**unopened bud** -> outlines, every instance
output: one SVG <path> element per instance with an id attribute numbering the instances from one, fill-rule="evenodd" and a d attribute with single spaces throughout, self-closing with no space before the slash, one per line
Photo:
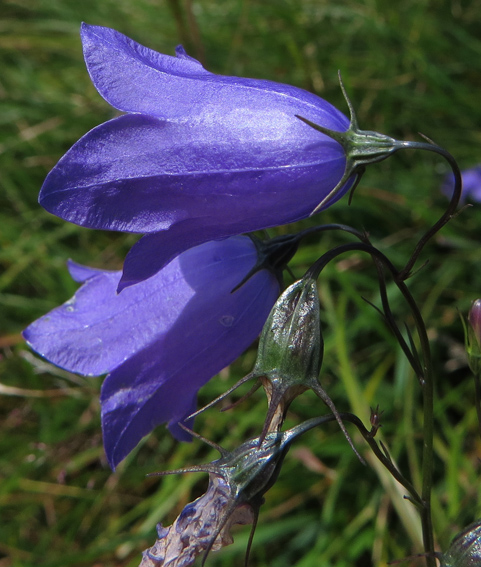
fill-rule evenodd
<path id="1" fill-rule="evenodd" d="M 320 320 L 320 305 L 316 279 L 306 276 L 286 289 L 274 305 L 263 328 L 260 339 L 256 363 L 253 371 L 225 393 L 200 411 L 204 410 L 225 397 L 242 384 L 251 379 L 258 379 L 266 391 L 269 406 L 263 430 L 259 439 L 261 444 L 268 433 L 279 431 L 290 404 L 301 393 L 309 389 L 313 390 L 324 402 L 334 415 L 343 433 L 359 459 L 364 462 L 354 447 L 334 404 L 319 382 L 319 376 L 323 355 L 323 341 Z"/>
<path id="2" fill-rule="evenodd" d="M 475 567 L 481 565 L 481 521 L 478 521 L 468 526 L 454 538 L 448 550 L 440 556 L 441 567 Z"/>
<path id="3" fill-rule="evenodd" d="M 321 366 L 323 341 L 321 336 L 320 321 L 320 307 L 316 281 L 310 278 L 297 281 L 293 284 L 283 293 L 274 306 L 264 326 L 260 339 L 257 359 L 254 371 L 256 375 L 271 378 L 280 378 L 293 383 L 307 383 L 312 379 L 317 380 Z"/>
<path id="4" fill-rule="evenodd" d="M 469 313 L 468 320 L 469 323 L 466 335 L 466 348 L 469 365 L 474 374 L 478 375 L 481 370 L 481 299 L 477 299 L 473 303 Z"/>

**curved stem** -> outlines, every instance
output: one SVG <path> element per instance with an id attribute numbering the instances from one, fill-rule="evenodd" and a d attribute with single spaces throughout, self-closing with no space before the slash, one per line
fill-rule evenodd
<path id="1" fill-rule="evenodd" d="M 321 232 L 329 230 L 339 230 L 350 233 L 354 235 L 362 241 L 366 238 L 365 234 L 350 226 L 338 223 L 329 223 L 331 224 L 319 225 L 308 228 L 298 233 L 298 236 L 303 237 L 313 233 Z"/>
<path id="2" fill-rule="evenodd" d="M 362 241 L 366 241 L 366 235 L 347 225 L 334 223 L 330 224 L 314 226 L 294 234 L 283 235 L 262 241 L 251 234 L 247 234 L 253 242 L 257 250 L 258 259 L 256 263 L 235 287 L 230 291 L 233 293 L 243 286 L 251 277 L 259 271 L 267 267 L 275 272 L 281 285 L 282 283 L 282 271 L 296 252 L 300 241 L 303 237 L 314 233 L 323 232 L 329 230 L 341 230 L 353 234 Z"/>
<path id="3" fill-rule="evenodd" d="M 347 421 L 355 425 L 378 459 L 399 483 L 406 489 L 410 496 L 409 500 L 421 510 L 424 504 L 422 499 L 416 489 L 409 480 L 405 478 L 390 458 L 386 450 L 382 444 L 381 449 L 374 438 L 376 431 L 368 431 L 358 416 L 349 412 L 339 412 L 339 416 L 343 421 Z M 337 420 L 337 417 L 333 414 L 319 417 L 319 425 Z M 309 421 L 314 421 L 316 417 Z"/>
<path id="4" fill-rule="evenodd" d="M 396 323 L 390 308 L 388 299 L 384 276 L 381 266 L 378 259 L 373 257 L 378 274 L 380 294 L 386 322 L 398 341 L 403 351 L 417 376 L 421 380 L 423 376 L 423 372 L 417 357 L 417 353 L 411 351 Z M 331 230 L 341 230 L 352 234 L 357 237 L 360 241 L 368 245 L 372 246 L 367 233 L 362 233 L 355 229 L 347 225 L 339 224 L 326 224 L 308 229 L 298 234 L 303 236 L 310 233 Z"/>
<path id="5" fill-rule="evenodd" d="M 455 216 L 462 192 L 462 179 L 459 167 L 453 156 L 446 150 L 432 143 L 414 142 L 398 142 L 399 146 L 395 149 L 419 149 L 433 152 L 445 158 L 448 162 L 453 172 L 455 183 L 453 193 L 448 207 L 445 212 L 440 218 L 422 237 L 417 244 L 410 258 L 404 267 L 399 273 L 399 279 L 404 280 L 410 277 L 414 265 L 426 244 L 437 232 Z"/>
<path id="6" fill-rule="evenodd" d="M 430 346 L 427 333 L 421 313 L 415 301 L 405 283 L 401 274 L 384 254 L 372 246 L 364 243 L 354 243 L 340 246 L 331 250 L 325 254 L 307 271 L 306 276 L 317 278 L 322 270 L 331 260 L 348 251 L 363 251 L 368 253 L 390 271 L 397 286 L 409 305 L 416 327 L 420 342 L 424 365 L 423 379 L 420 381 L 423 394 L 423 451 L 422 474 L 422 490 L 421 495 L 422 499 L 421 518 L 425 551 L 429 554 L 426 558 L 428 567 L 435 567 L 434 550 L 434 541 L 431 511 L 431 499 L 433 467 L 433 427 L 434 407 L 433 376 Z"/>
<path id="7" fill-rule="evenodd" d="M 409 346 L 403 336 L 397 324 L 390 308 L 387 292 L 385 279 L 381 261 L 377 258 L 373 257 L 376 268 L 378 274 L 379 288 L 383 311 L 381 314 L 383 315 L 388 326 L 391 330 L 401 347 L 413 370 L 416 374 L 420 383 L 424 380 L 424 371 L 420 362 L 417 351 L 415 349 L 414 345 Z"/>

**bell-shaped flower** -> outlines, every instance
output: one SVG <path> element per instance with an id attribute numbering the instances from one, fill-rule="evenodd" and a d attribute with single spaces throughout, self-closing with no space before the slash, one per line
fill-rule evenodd
<path id="1" fill-rule="evenodd" d="M 455 167 L 448 153 L 431 143 L 403 142 L 373 131 L 360 130 L 352 105 L 343 89 L 350 112 L 350 120 L 328 102 L 302 89 L 269 81 L 217 75 L 208 71 L 179 46 L 176 51 L 177 57 L 160 54 L 109 28 L 82 24 L 81 35 L 86 65 L 94 85 L 107 102 L 125 114 L 95 128 L 78 141 L 61 159 L 47 177 L 41 190 L 39 200 L 48 211 L 73 223 L 92 228 L 140 233 L 146 234 L 132 249 L 126 259 L 119 289 L 149 278 L 182 251 L 207 241 L 297 221 L 331 205 L 357 184 L 368 164 L 378 162 L 402 148 L 420 148 L 441 154 Z"/>
<path id="2" fill-rule="evenodd" d="M 213 376 L 239 356 L 259 334 L 279 291 L 279 273 L 276 267 L 257 268 L 263 250 L 267 248 L 245 236 L 237 236 L 225 240 L 208 242 L 184 252 L 151 278 L 117 293 L 117 288 L 121 273 L 96 270 L 71 263 L 69 267 L 74 280 L 84 282 L 73 298 L 30 325 L 24 332 L 26 340 L 33 349 L 53 363 L 69 371 L 85 375 L 99 375 L 108 373 L 101 390 L 102 422 L 105 449 L 110 464 L 113 468 L 158 424 L 168 422 L 170 431 L 179 439 L 190 439 L 189 435 L 177 425 L 195 410 L 198 390 Z"/>
<path id="3" fill-rule="evenodd" d="M 71 222 L 91 228 L 146 233 L 127 256 L 121 288 L 151 276 L 180 252 L 206 241 L 292 222 L 309 216 L 320 202 L 327 198 L 343 177 L 346 166 L 346 154 L 341 144 L 300 120 L 301 116 L 330 130 L 343 132 L 349 128 L 349 120 L 328 102 L 302 89 L 269 81 L 216 75 L 206 70 L 178 46 L 176 57 L 160 54 L 141 45 L 112 29 L 83 24 L 81 30 L 85 61 L 93 83 L 108 103 L 125 114 L 95 128 L 78 141 L 63 157 L 46 178 L 40 194 L 40 203 L 50 212 Z M 349 177 L 329 203 L 336 201 L 350 188 L 353 179 Z"/>

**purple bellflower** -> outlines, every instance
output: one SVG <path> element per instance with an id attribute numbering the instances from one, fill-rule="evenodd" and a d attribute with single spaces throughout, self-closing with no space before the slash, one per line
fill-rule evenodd
<path id="1" fill-rule="evenodd" d="M 269 245 L 259 244 L 244 235 L 217 241 L 211 241 L 185 251 L 151 278 L 117 293 L 121 272 L 102 271 L 70 263 L 69 267 L 72 277 L 83 284 L 73 298 L 30 325 L 24 332 L 24 337 L 32 348 L 51 362 L 69 371 L 85 375 L 100 375 L 108 373 L 101 390 L 102 427 L 107 458 L 113 469 L 156 425 L 167 422 L 171 432 L 177 439 L 186 440 L 191 438 L 178 424 L 195 411 L 198 390 L 213 376 L 239 356 L 258 335 L 279 293 L 279 272 L 274 263 L 255 269 Z"/>
<path id="2" fill-rule="evenodd" d="M 481 165 L 477 165 L 477 166 L 461 171 L 462 181 L 462 193 L 461 197 L 462 203 L 466 201 L 476 203 L 481 203 Z M 446 196 L 451 197 L 454 187 L 454 175 L 450 173 L 446 175 L 446 176 L 442 185 L 441 190 Z"/>
<path id="3" fill-rule="evenodd" d="M 81 35 L 86 65 L 94 85 L 107 102 L 125 114 L 96 127 L 82 138 L 64 155 L 45 180 L 39 199 L 44 208 L 63 219 L 91 228 L 146 234 L 132 249 L 126 259 L 119 289 L 149 278 L 182 251 L 207 241 L 296 221 L 307 217 L 322 203 L 320 209 L 338 200 L 353 185 L 355 175 L 346 174 L 346 152 L 342 144 L 308 124 L 314 124 L 329 131 L 346 132 L 350 125 L 348 118 L 326 101 L 311 93 L 295 87 L 268 81 L 216 75 L 206 70 L 179 46 L 176 51 L 177 57 L 160 54 L 141 45 L 112 29 L 82 24 Z"/>

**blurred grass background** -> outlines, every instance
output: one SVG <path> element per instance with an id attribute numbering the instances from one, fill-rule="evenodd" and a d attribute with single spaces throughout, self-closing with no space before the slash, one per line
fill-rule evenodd
<path id="1" fill-rule="evenodd" d="M 218 454 L 199 442 L 178 445 L 162 427 L 146 438 L 113 474 L 106 465 L 101 438 L 98 397 L 101 379 L 86 379 L 58 370 L 28 351 L 19 333 L 27 324 L 70 297 L 76 289 L 65 268 L 66 259 L 115 270 L 137 237 L 82 229 L 46 214 L 37 203 L 38 191 L 47 172 L 80 136 L 115 113 L 95 91 L 84 68 L 78 31 L 81 21 L 115 28 L 145 45 L 170 55 L 179 42 L 213 72 L 287 82 L 313 91 L 346 111 L 336 76 L 340 68 L 362 127 L 406 139 L 416 139 L 419 130 L 452 152 L 463 168 L 481 162 L 481 0 L 403 0 L 402 4 L 384 0 L 134 0 L 1 0 L 0 9 L 0 567 L 138 566 L 141 551 L 154 543 L 156 522 L 169 525 L 185 504 L 201 494 L 207 484 L 203 474 L 149 479 L 144 474 L 215 459 Z M 253 546 L 250 565 L 280 567 L 377 567 L 420 550 L 420 534 L 412 505 L 378 467 L 360 465 L 335 425 L 307 433 L 289 452 L 279 480 L 266 496 Z M 436 363 L 436 412 L 434 522 L 438 544 L 445 549 L 454 533 L 481 515 L 480 459 L 481 447 L 473 401 L 473 385 L 464 354 L 462 329 L 458 312 L 466 313 L 472 300 L 481 295 L 479 235 L 481 215 L 478 205 L 462 213 L 426 249 L 420 263 L 430 260 L 408 283 L 426 318 Z M 326 345 L 322 382 L 341 411 L 354 410 L 366 421 L 370 407 L 379 404 L 384 411 L 382 437 L 402 469 L 419 487 L 421 444 L 420 391 L 409 367 L 375 311 L 361 297 L 377 302 L 375 273 L 368 258 L 353 253 L 325 269 L 320 284 Z M 438 190 L 447 166 L 432 154 L 405 152 L 369 169 L 349 207 L 346 199 L 316 218 L 276 232 L 303 228 L 317 222 L 343 222 L 370 232 L 373 240 L 399 267 L 405 263 L 418 237 L 440 216 L 447 202 Z M 197 431 L 229 448 L 258 433 L 265 413 L 265 398 L 260 392 L 233 412 L 210 411 L 198 419 Z M 308 239 L 290 265 L 296 277 L 327 248 L 349 241 L 349 237 L 336 233 Z M 256 350 L 250 351 L 200 392 L 204 404 L 252 368 Z M 218 567 L 242 566 L 249 528 L 241 528 L 232 546 L 208 557 L 207 564 Z M 308 392 L 294 403 L 288 419 L 289 426 L 327 410 Z M 406 305 L 390 285 L 391 304 L 401 324 L 411 324 Z M 363 441 L 352 433 L 364 453 Z"/>

